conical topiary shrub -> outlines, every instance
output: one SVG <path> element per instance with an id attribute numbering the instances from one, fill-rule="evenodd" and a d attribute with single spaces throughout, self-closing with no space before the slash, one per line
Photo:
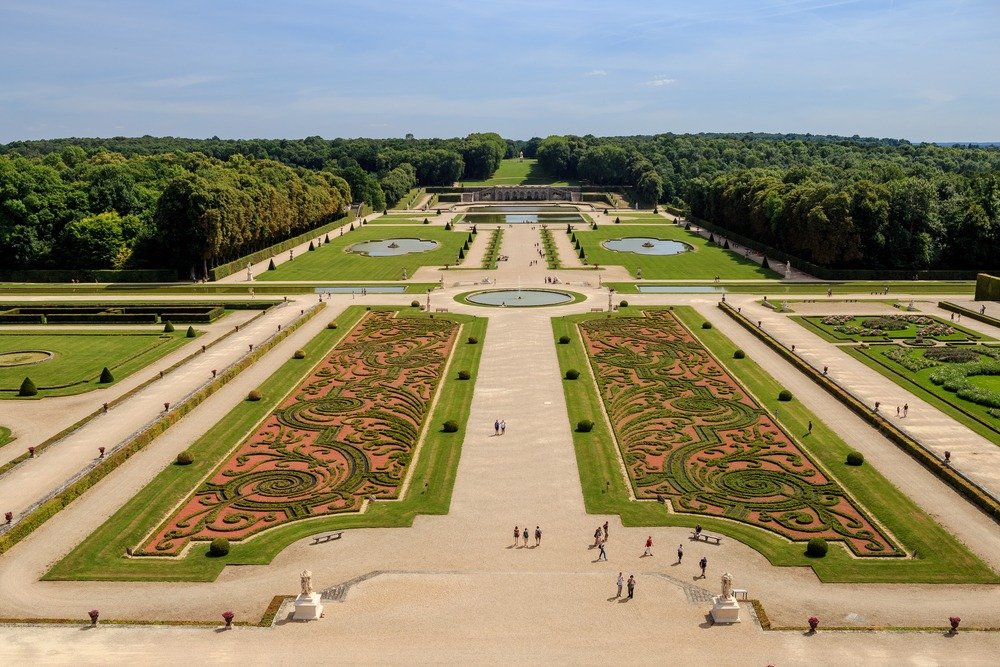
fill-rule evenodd
<path id="1" fill-rule="evenodd" d="M 767 259 L 765 255 L 762 261 L 761 266 L 763 269 L 770 269 L 770 267 Z"/>
<path id="2" fill-rule="evenodd" d="M 168 320 L 165 324 L 163 329 L 164 333 L 172 333 L 176 330 L 175 329 L 174 325 Z"/>
<path id="3" fill-rule="evenodd" d="M 310 243 L 308 249 L 309 251 L 313 251 L 315 250 L 315 246 L 312 240 Z"/>
<path id="4" fill-rule="evenodd" d="M 269 263 L 268 268 L 268 270 L 272 271 L 276 270 L 276 266 L 274 262 L 274 259 L 272 258 Z"/>
<path id="5" fill-rule="evenodd" d="M 450 222 L 446 222 L 445 229 L 446 231 L 450 231 L 452 229 L 451 224 Z"/>
<path id="6" fill-rule="evenodd" d="M 18 396 L 35 396 L 38 392 L 34 383 L 29 377 L 25 377 L 19 389 Z"/>
<path id="7" fill-rule="evenodd" d="M 99 383 L 104 384 L 108 384 L 112 383 L 116 380 L 108 367 L 103 367 L 99 380 Z"/>
<path id="8" fill-rule="evenodd" d="M 459 260 L 464 259 L 465 256 L 464 251 L 463 249 L 460 249 L 458 254 L 458 258 Z"/>
<path id="9" fill-rule="evenodd" d="M 196 333 L 192 326 L 189 326 L 186 333 L 186 337 L 188 338 L 192 338 L 196 337 Z"/>
<path id="10" fill-rule="evenodd" d="M 330 243 L 330 240 L 328 232 L 325 237 L 324 243 Z"/>

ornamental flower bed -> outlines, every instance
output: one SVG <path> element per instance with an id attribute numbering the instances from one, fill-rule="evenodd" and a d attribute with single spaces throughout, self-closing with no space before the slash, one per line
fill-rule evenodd
<path id="1" fill-rule="evenodd" d="M 747 523 L 802 543 L 816 537 L 843 542 L 856 556 L 897 556 L 903 554 L 835 480 L 826 476 L 670 312 L 656 311 L 643 317 L 588 321 L 580 328 L 636 499 L 666 498 L 675 511 L 722 517 Z"/>
<path id="2" fill-rule="evenodd" d="M 309 376 L 154 534 L 138 555 L 178 555 L 192 540 L 207 541 L 220 537 L 238 541 L 284 523 L 329 514 L 360 511 L 365 498 L 388 499 L 397 498 L 441 372 L 455 342 L 459 325 L 446 319 L 397 318 L 390 312 L 368 312 L 351 332 Z"/>

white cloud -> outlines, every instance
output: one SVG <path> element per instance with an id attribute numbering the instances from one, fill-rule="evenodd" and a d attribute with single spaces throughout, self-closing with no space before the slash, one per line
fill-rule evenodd
<path id="1" fill-rule="evenodd" d="M 642 85 L 650 87 L 659 87 L 671 85 L 675 83 L 677 79 L 669 78 L 663 75 L 658 75 L 650 80 L 643 83 Z"/>
<path id="2" fill-rule="evenodd" d="M 585 76 L 590 77 L 600 77 L 607 76 L 607 72 L 603 69 L 593 69 L 585 74 Z"/>

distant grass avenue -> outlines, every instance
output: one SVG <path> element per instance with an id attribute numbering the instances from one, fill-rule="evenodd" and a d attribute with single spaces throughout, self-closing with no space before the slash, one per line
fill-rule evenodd
<path id="1" fill-rule="evenodd" d="M 526 159 L 522 161 L 515 158 L 503 160 L 497 170 L 490 179 L 475 181 L 462 181 L 462 185 L 467 187 L 498 185 L 577 185 L 577 181 L 556 180 L 552 178 L 542 170 L 535 159 Z"/>

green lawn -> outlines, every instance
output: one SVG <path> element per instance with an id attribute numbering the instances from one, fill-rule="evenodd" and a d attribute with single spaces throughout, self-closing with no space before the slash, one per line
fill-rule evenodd
<path id="1" fill-rule="evenodd" d="M 137 545 L 239 444 L 310 371 L 297 360 L 289 360 L 261 385 L 261 394 L 274 400 L 240 403 L 189 448 L 196 460 L 189 466 L 168 465 L 151 482 L 50 570 L 44 578 L 50 580 L 200 581 L 213 581 L 227 564 L 267 564 L 290 543 L 311 535 L 338 529 L 410 526 L 416 514 L 447 514 L 486 331 L 486 319 L 460 315 L 445 316 L 463 325 L 454 349 L 448 375 L 439 388 L 439 399 L 427 422 L 427 435 L 411 472 L 406 494 L 398 501 L 369 504 L 366 513 L 332 515 L 285 525 L 241 543 L 234 541 L 229 555 L 223 558 L 207 558 L 208 544 L 198 542 L 181 558 L 124 558 L 125 549 Z M 325 329 L 304 347 L 307 358 L 320 358 L 343 338 L 366 311 L 361 307 L 351 307 L 337 318 L 338 329 Z M 458 433 L 444 433 L 439 425 L 451 418 L 459 423 Z M 427 317 L 416 309 L 402 309 L 402 317 Z M 472 381 L 456 380 L 457 370 L 470 370 Z M 467 344 L 468 336 L 477 336 L 480 344 Z"/>
<path id="2" fill-rule="evenodd" d="M 737 253 L 722 249 L 696 234 L 674 225 L 602 225 L 596 230 L 579 229 L 575 232 L 590 264 L 625 266 L 634 277 L 640 268 L 643 279 L 675 279 L 710 280 L 719 275 L 723 279 L 747 279 L 780 278 L 777 273 L 764 269 Z M 693 247 L 692 251 L 666 256 L 643 255 L 631 252 L 621 252 L 606 250 L 601 244 L 604 240 L 630 237 L 648 237 L 681 241 Z"/>
<path id="3" fill-rule="evenodd" d="M 855 346 L 846 346 L 842 349 L 906 390 L 921 398 L 947 415 L 996 444 L 1000 446 L 1000 419 L 989 414 L 987 407 L 962 398 L 955 393 L 931 382 L 929 377 L 934 367 L 912 371 L 884 354 L 888 351 L 903 349 L 909 356 L 922 357 L 923 350 L 894 345 L 876 345 L 865 349 Z M 977 376 L 969 379 L 974 383 L 1000 392 L 1000 376 Z"/>
<path id="4" fill-rule="evenodd" d="M 30 350 L 41 350 L 53 353 L 53 357 L 35 364 L 0 368 L 0 398 L 18 398 L 17 391 L 26 376 L 32 379 L 39 391 L 37 397 L 77 394 L 106 386 L 98 383 L 103 367 L 108 366 L 117 382 L 192 340 L 186 337 L 186 328 L 179 325 L 174 333 L 168 335 L 158 331 L 109 331 L 9 332 L 0 333 L 0 353 Z"/>
<path id="5" fill-rule="evenodd" d="M 780 407 L 781 424 L 828 471 L 913 555 L 909 558 L 852 558 L 846 549 L 834 544 L 825 558 L 815 559 L 804 556 L 804 547 L 747 524 L 691 514 L 668 513 L 660 503 L 629 500 L 628 484 L 621 470 L 618 449 L 605 422 L 601 403 L 576 323 L 608 314 L 589 314 L 552 319 L 555 339 L 564 334 L 571 337 L 570 345 L 556 345 L 561 372 L 572 368 L 581 371 L 580 380 L 563 380 L 571 425 L 588 418 L 596 423 L 590 433 L 572 433 L 587 512 L 595 514 L 618 514 L 626 526 L 693 526 L 699 522 L 707 531 L 720 533 L 743 542 L 760 552 L 775 566 L 810 566 L 823 582 L 967 583 L 980 582 L 998 583 L 1000 577 L 869 465 L 850 467 L 843 462 L 852 448 L 798 402 L 780 403 L 775 399 L 782 386 L 751 359 L 733 360 L 734 344 L 716 330 L 701 330 L 702 318 L 690 307 L 673 308 L 682 321 L 708 349 L 772 414 Z M 614 317 L 642 316 L 638 308 L 620 309 Z M 810 436 L 804 436 L 809 420 L 815 425 Z"/>
<path id="6" fill-rule="evenodd" d="M 11 430 L 6 427 L 0 426 L 0 447 L 5 445 L 12 441 L 12 437 Z"/>
<path id="7" fill-rule="evenodd" d="M 728 282 L 724 280 L 718 285 L 731 293 L 750 293 L 772 295 L 825 295 L 828 290 L 833 290 L 833 301 L 843 294 L 871 294 L 878 288 L 889 286 L 893 294 L 964 295 L 972 297 L 975 289 L 975 283 L 971 281 L 917 281 L 881 282 L 868 281 L 848 282 Z M 639 293 L 638 286 L 655 285 L 655 281 L 638 283 L 630 282 L 606 282 L 605 285 L 623 294 L 632 294 Z M 793 307 L 796 301 L 789 301 Z M 687 277 L 677 277 L 681 281 Z"/>
<path id="8" fill-rule="evenodd" d="M 426 226 L 419 229 L 395 230 L 367 225 L 336 237 L 331 237 L 331 242 L 311 252 L 307 251 L 298 255 L 291 261 L 278 265 L 276 270 L 264 272 L 257 277 L 257 281 L 388 280 L 401 280 L 404 268 L 410 278 L 420 266 L 443 266 L 447 264 L 455 265 L 459 251 L 468 236 L 468 232 L 448 231 L 439 226 Z M 414 237 L 439 242 L 439 247 L 430 251 L 387 257 L 372 257 L 346 251 L 347 247 L 364 241 Z"/>
<path id="9" fill-rule="evenodd" d="M 551 185 L 577 185 L 578 181 L 555 181 L 542 170 L 534 159 L 524 159 L 523 162 L 515 158 L 503 160 L 497 170 L 491 178 L 483 181 L 462 181 L 463 186 L 514 185 L 540 185 L 544 184 Z"/>
<path id="10" fill-rule="evenodd" d="M 423 219 L 428 219 L 434 215 L 434 211 L 430 211 L 428 216 L 419 216 L 419 214 L 400 215 L 388 214 L 368 221 L 366 225 L 418 225 L 423 224 Z M 331 242 L 333 241 L 333 237 L 331 237 Z"/>

